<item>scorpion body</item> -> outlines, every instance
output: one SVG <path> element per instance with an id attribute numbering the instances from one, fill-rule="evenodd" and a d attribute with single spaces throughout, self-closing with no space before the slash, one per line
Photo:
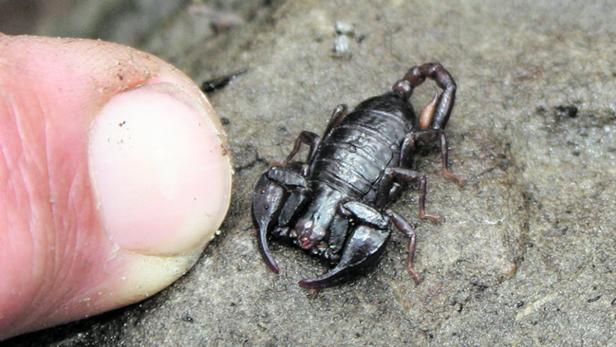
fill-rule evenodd
<path id="1" fill-rule="evenodd" d="M 437 222 L 439 217 L 425 213 L 426 177 L 411 169 L 416 152 L 421 145 L 440 140 L 443 174 L 461 185 L 463 181 L 449 170 L 447 159 L 447 138 L 443 131 L 454 103 L 456 86 L 450 74 L 439 64 L 430 63 L 413 68 L 385 94 L 365 100 L 350 113 L 344 104 L 336 107 L 322 138 L 311 132 L 303 131 L 296 141 L 293 149 L 283 164 L 273 166 L 261 176 L 255 188 L 252 210 L 254 224 L 258 232 L 259 249 L 266 263 L 272 271 L 278 273 L 279 269 L 267 246 L 267 238 L 285 240 L 324 260 L 335 267 L 320 277 L 300 281 L 301 286 L 307 288 L 322 288 L 343 282 L 372 266 L 377 262 L 394 227 L 409 236 L 408 271 L 418 283 L 420 279 L 413 266 L 416 238 L 415 230 L 404 218 L 388 208 L 408 182 L 419 182 L 419 217 Z M 426 77 L 433 79 L 444 90 L 416 116 L 408 100 L 414 88 L 423 82 Z M 296 161 L 295 157 L 303 145 L 309 145 L 307 161 Z"/>
<path id="2" fill-rule="evenodd" d="M 344 192 L 348 197 L 372 204 L 377 203 L 376 198 L 378 191 L 379 181 L 383 176 L 384 168 L 398 166 L 400 157 L 400 145 L 407 133 L 411 131 L 414 123 L 414 114 L 409 104 L 393 92 L 364 101 L 328 134 L 321 143 L 312 160 L 312 165 L 308 173 L 310 182 L 323 183 Z"/>

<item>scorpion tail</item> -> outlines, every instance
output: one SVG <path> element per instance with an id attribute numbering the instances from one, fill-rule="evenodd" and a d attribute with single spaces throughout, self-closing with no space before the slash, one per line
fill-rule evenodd
<path id="1" fill-rule="evenodd" d="M 261 255 L 268 268 L 275 273 L 279 273 L 280 270 L 269 249 L 267 241 L 270 232 L 278 218 L 279 213 L 285 196 L 285 192 L 283 188 L 271 181 L 267 176 L 267 174 L 263 174 L 257 183 L 255 190 L 255 195 L 253 200 L 252 211 L 253 222 L 257 230 L 258 247 Z"/>
<path id="2" fill-rule="evenodd" d="M 402 79 L 395 83 L 392 90 L 407 98 L 411 96 L 413 89 L 420 85 L 428 78 L 434 81 L 443 90 L 438 98 L 438 102 L 435 106 L 431 106 L 434 110 L 434 115 L 430 117 L 432 122 L 430 126 L 434 129 L 444 129 L 446 126 L 455 102 L 456 84 L 450 73 L 439 63 L 427 63 L 422 65 L 412 67 L 405 75 Z"/>
<path id="3" fill-rule="evenodd" d="M 368 269 L 376 264 L 385 248 L 385 244 L 391 232 L 391 229 L 382 230 L 364 225 L 358 225 L 345 246 L 341 259 L 337 266 L 328 272 L 316 278 L 306 279 L 300 280 L 299 285 L 304 288 L 315 289 L 325 288 L 342 283 L 359 274 L 363 273 Z"/>

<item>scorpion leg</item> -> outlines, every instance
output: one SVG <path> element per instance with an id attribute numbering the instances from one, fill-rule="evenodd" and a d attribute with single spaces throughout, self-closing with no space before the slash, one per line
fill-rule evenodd
<path id="1" fill-rule="evenodd" d="M 337 127 L 343 120 L 348 114 L 348 106 L 345 104 L 338 104 L 332 113 L 330 120 L 326 129 L 324 132 L 323 138 L 327 137 L 331 130 Z"/>
<path id="2" fill-rule="evenodd" d="M 302 145 L 305 144 L 309 146 L 309 151 L 307 157 L 307 162 L 310 162 L 321 140 L 319 136 L 313 132 L 303 130 L 295 141 L 293 148 L 282 165 L 285 165 L 292 161 L 300 150 Z M 339 104 L 333 111 L 327 128 L 324 133 L 323 138 L 325 138 L 333 128 L 340 124 L 344 118 L 348 113 L 348 106 L 345 104 Z M 307 164 L 303 170 L 303 174 L 307 175 L 309 168 Z"/>
<path id="3" fill-rule="evenodd" d="M 395 212 L 388 209 L 385 213 L 390 217 L 393 223 L 399 231 L 403 233 L 409 237 L 408 251 L 407 266 L 407 270 L 416 283 L 418 285 L 421 281 L 419 274 L 415 270 L 413 265 L 416 247 L 416 233 L 414 229 L 408 221 L 407 221 L 401 216 Z"/>
<path id="4" fill-rule="evenodd" d="M 381 186 L 382 187 L 377 198 L 377 205 L 381 206 L 385 204 L 385 201 L 388 197 L 386 187 L 392 187 L 395 182 L 406 182 L 419 181 L 419 198 L 418 202 L 419 208 L 419 219 L 427 219 L 434 223 L 440 223 L 440 216 L 426 213 L 425 207 L 427 191 L 427 179 L 425 175 L 419 172 L 413 170 L 402 168 L 390 168 L 386 169 L 382 179 Z"/>
<path id="5" fill-rule="evenodd" d="M 298 137 L 295 141 L 294 146 L 292 150 L 287 157 L 284 164 L 291 162 L 297 154 L 301 149 L 302 144 L 305 144 L 309 146 L 309 150 L 307 158 L 309 162 L 313 154 L 315 149 L 317 148 L 320 141 L 320 137 L 316 134 L 312 132 L 308 131 L 302 131 Z"/>
<path id="6" fill-rule="evenodd" d="M 267 243 L 267 238 L 274 229 L 284 223 L 291 219 L 290 215 L 294 213 L 305 200 L 305 195 L 307 188 L 307 183 L 304 177 L 298 172 L 299 168 L 289 167 L 272 167 L 262 175 L 255 187 L 252 209 L 253 224 L 257 227 L 258 231 L 257 235 L 259 250 L 267 266 L 275 273 L 279 273 L 279 268 L 272 256 Z"/>
<path id="7" fill-rule="evenodd" d="M 338 213 L 336 213 L 333 218 L 328 230 L 329 232 L 329 236 L 328 240 L 329 246 L 324 255 L 326 260 L 330 262 L 330 264 L 337 264 L 340 259 L 340 253 L 343 248 L 347 235 L 348 231 L 350 227 L 348 219 L 344 216 Z"/>
<path id="8" fill-rule="evenodd" d="M 385 244 L 391 232 L 390 222 L 390 218 L 370 206 L 360 202 L 352 201 L 339 205 L 338 213 L 343 216 L 353 220 L 354 230 L 345 245 L 340 261 L 333 269 L 318 277 L 310 279 L 304 279 L 299 282 L 299 285 L 304 288 L 325 288 L 345 281 L 358 274 L 364 273 L 366 269 L 375 265 L 379 259 L 385 248 Z"/>
<path id="9" fill-rule="evenodd" d="M 412 132 L 406 135 L 402 145 L 402 151 L 401 162 L 404 167 L 411 167 L 413 155 L 415 153 L 418 146 L 418 142 L 426 144 L 435 142 L 440 140 L 441 159 L 442 165 L 441 174 L 447 179 L 455 183 L 461 187 L 466 183 L 464 178 L 453 173 L 450 168 L 448 158 L 448 143 L 446 134 L 441 129 L 427 129 L 416 132 Z"/>
<path id="10" fill-rule="evenodd" d="M 320 142 L 320 137 L 315 133 L 308 131 L 302 131 L 296 140 L 293 149 L 286 158 L 285 163 L 290 162 L 300 150 L 303 143 L 309 145 L 309 151 L 307 159 L 309 163 L 315 150 L 318 146 Z M 327 128 L 324 133 L 325 138 L 331 130 L 333 128 L 340 124 L 340 123 L 348 113 L 348 106 L 345 104 L 339 104 L 333 111 Z"/>
<path id="11" fill-rule="evenodd" d="M 465 182 L 465 178 L 464 178 L 453 173 L 450 169 L 448 159 L 448 146 L 447 137 L 445 133 L 441 131 L 440 136 L 441 154 L 442 168 L 441 172 L 444 177 L 449 180 L 455 183 L 460 187 L 464 186 Z"/>

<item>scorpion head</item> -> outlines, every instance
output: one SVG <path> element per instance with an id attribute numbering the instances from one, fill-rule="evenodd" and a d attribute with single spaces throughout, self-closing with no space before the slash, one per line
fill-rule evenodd
<path id="1" fill-rule="evenodd" d="M 321 187 L 316 191 L 313 199 L 304 212 L 295 224 L 294 228 L 297 235 L 297 245 L 303 249 L 310 249 L 316 246 L 327 237 L 329 228 L 332 220 L 336 212 L 338 204 L 341 198 L 340 193 L 327 187 Z"/>
<path id="2" fill-rule="evenodd" d="M 299 247 L 303 249 L 311 249 L 326 237 L 326 229 L 316 221 L 312 219 L 300 219 L 296 224 L 295 229 L 297 233 L 297 239 Z"/>

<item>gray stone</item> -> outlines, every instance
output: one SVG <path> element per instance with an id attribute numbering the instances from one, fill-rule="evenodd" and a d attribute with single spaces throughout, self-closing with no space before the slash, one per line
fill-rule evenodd
<path id="1" fill-rule="evenodd" d="M 353 56 L 350 47 L 350 40 L 348 36 L 344 35 L 338 35 L 334 40 L 333 48 L 332 49 L 334 57 L 341 58 L 349 59 Z"/>
<path id="2" fill-rule="evenodd" d="M 354 34 L 354 29 L 352 24 L 340 21 L 335 22 L 335 28 L 336 34 L 340 35 L 344 35 L 353 36 Z"/>
<path id="3" fill-rule="evenodd" d="M 141 304 L 81 322 L 15 339 L 13 344 L 90 345 L 179 345 L 183 346 L 222 345 L 616 345 L 616 86 L 615 3 L 528 1 L 504 2 L 493 1 L 437 2 L 390 0 L 368 1 L 312 1 L 278 2 L 258 18 L 198 46 L 194 36 L 180 38 L 185 55 L 156 43 L 171 35 L 170 29 L 192 26 L 189 15 L 175 14 L 187 23 L 174 21 L 152 32 L 143 47 L 177 63 L 197 80 L 245 67 L 249 70 L 210 98 L 227 125 L 231 149 L 239 161 L 236 166 L 233 203 L 221 236 L 212 242 L 195 268 L 167 290 Z M 438 176 L 438 156 L 435 152 L 419 161 L 419 169 L 429 175 L 428 209 L 447 218 L 441 226 L 417 221 L 416 191 L 410 190 L 392 207 L 416 223 L 419 235 L 416 267 L 425 279 L 417 287 L 405 271 L 405 237 L 395 233 L 377 270 L 351 283 L 323 291 L 314 299 L 296 284 L 299 279 L 325 271 L 317 262 L 292 248 L 272 246 L 283 272 L 278 276 L 269 272 L 260 260 L 250 228 L 250 197 L 254 183 L 269 161 L 284 159 L 300 130 L 322 131 L 337 103 L 355 104 L 385 90 L 411 66 L 425 61 L 439 61 L 452 72 L 458 83 L 457 103 L 448 127 L 453 168 L 470 179 L 466 187 L 459 188 Z M 349 60 L 334 59 L 330 54 L 336 22 L 355 23 L 355 29 L 364 35 Z M 428 82 L 411 99 L 417 109 L 427 103 L 436 87 Z"/>

